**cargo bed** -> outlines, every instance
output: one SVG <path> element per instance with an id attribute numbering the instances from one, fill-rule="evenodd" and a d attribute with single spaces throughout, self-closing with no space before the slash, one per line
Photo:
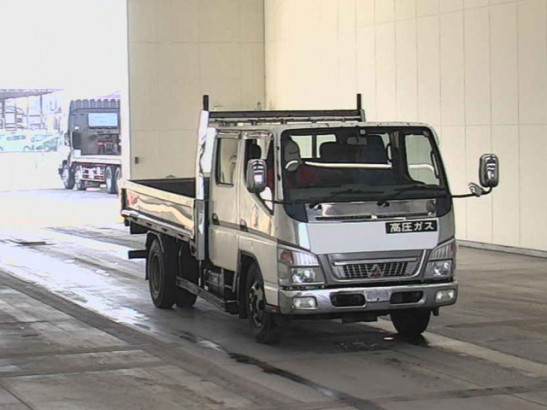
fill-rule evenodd
<path id="1" fill-rule="evenodd" d="M 122 185 L 122 214 L 131 224 L 135 224 L 145 229 L 151 229 L 161 232 L 168 233 L 184 240 L 193 242 L 197 240 L 196 228 L 199 215 L 204 214 L 199 210 L 203 210 L 202 201 L 195 201 L 195 178 L 184 178 L 182 179 L 157 179 L 125 181 Z"/>

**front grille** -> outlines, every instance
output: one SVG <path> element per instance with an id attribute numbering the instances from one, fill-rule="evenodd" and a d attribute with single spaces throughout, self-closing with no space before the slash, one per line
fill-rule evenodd
<path id="1" fill-rule="evenodd" d="M 410 276 L 413 272 L 408 270 L 408 262 L 386 262 L 382 263 L 369 263 L 349 264 L 343 265 L 343 279 L 365 279 L 388 278 L 392 278 Z"/>

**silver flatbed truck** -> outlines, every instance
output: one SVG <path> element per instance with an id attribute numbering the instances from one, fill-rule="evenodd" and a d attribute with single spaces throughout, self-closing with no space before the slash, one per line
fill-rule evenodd
<path id="1" fill-rule="evenodd" d="M 417 336 L 427 329 L 431 314 L 437 315 L 440 308 L 457 302 L 458 285 L 454 275 L 456 251 L 453 203 L 434 130 L 429 125 L 414 123 L 366 123 L 359 96 L 357 110 L 210 112 L 206 95 L 199 128 L 195 178 L 124 181 L 121 190 L 122 214 L 132 234 L 147 234 L 146 249 L 130 251 L 129 258 L 146 258 L 146 273 L 153 302 L 159 308 L 192 307 L 198 295 L 228 312 L 248 319 L 256 340 L 263 343 L 280 342 L 283 328 L 288 320 L 312 318 L 340 319 L 344 322 L 373 321 L 382 315 L 390 315 L 395 328 L 404 336 Z M 481 156 L 479 172 L 482 187 L 470 183 L 471 193 L 459 196 L 478 196 L 490 192 L 498 183 L 498 159 L 493 153 Z"/>

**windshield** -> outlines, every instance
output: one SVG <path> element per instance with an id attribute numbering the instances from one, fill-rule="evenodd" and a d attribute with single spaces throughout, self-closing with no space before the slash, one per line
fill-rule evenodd
<path id="1" fill-rule="evenodd" d="M 446 181 L 437 146 L 431 130 L 424 127 L 347 127 L 345 128 L 327 128 L 288 130 L 284 131 L 281 137 L 281 157 L 284 198 L 289 201 L 317 203 L 356 200 L 379 200 L 437 197 L 447 193 Z"/>

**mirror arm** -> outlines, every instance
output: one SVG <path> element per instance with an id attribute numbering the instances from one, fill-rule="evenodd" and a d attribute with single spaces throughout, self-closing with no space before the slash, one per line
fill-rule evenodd
<path id="1" fill-rule="evenodd" d="M 461 198 L 478 197 L 490 194 L 492 191 L 492 187 L 491 187 L 487 189 L 489 190 L 482 190 L 482 192 L 478 195 L 474 193 L 463 194 L 455 195 L 451 195 L 451 198 Z"/>
<path id="2" fill-rule="evenodd" d="M 476 197 L 476 195 L 471 193 L 467 193 L 469 194 L 465 194 L 451 195 L 451 198 L 463 198 Z"/>

